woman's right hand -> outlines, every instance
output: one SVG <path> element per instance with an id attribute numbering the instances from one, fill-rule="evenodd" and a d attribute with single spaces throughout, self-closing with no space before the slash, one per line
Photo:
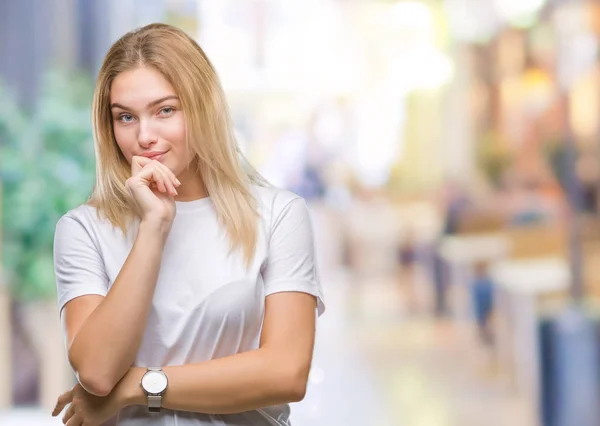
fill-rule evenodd
<path id="1" fill-rule="evenodd" d="M 132 175 L 126 182 L 126 186 L 137 205 L 141 214 L 142 221 L 155 221 L 162 223 L 171 224 L 175 215 L 175 206 L 174 197 L 177 193 L 176 188 L 181 184 L 172 171 L 163 164 L 155 160 L 140 156 L 133 156 L 131 164 Z"/>

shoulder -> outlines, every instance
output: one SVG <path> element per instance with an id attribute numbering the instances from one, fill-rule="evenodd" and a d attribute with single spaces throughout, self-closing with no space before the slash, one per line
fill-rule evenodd
<path id="1" fill-rule="evenodd" d="M 91 233 L 92 229 L 108 226 L 109 222 L 106 220 L 101 218 L 96 208 L 87 204 L 83 204 L 66 212 L 58 221 L 56 225 L 56 233 L 66 234 L 79 233 L 84 232 Z"/>
<path id="2" fill-rule="evenodd" d="M 70 222 L 72 221 L 79 222 L 83 224 L 87 223 L 91 221 L 97 220 L 97 212 L 96 208 L 91 206 L 87 204 L 82 204 L 68 211 L 59 219 L 58 223 Z"/>
<path id="3" fill-rule="evenodd" d="M 258 211 L 270 238 L 277 236 L 283 238 L 292 234 L 298 239 L 305 237 L 309 240 L 312 238 L 312 224 L 311 215 L 305 199 L 290 191 L 274 187 L 254 187 L 257 200 Z"/>
<path id="4" fill-rule="evenodd" d="M 267 219 L 274 220 L 287 212 L 292 211 L 301 212 L 307 209 L 305 200 L 298 195 L 290 191 L 272 186 L 264 186 L 253 185 L 251 188 L 256 200 L 258 210 L 263 219 Z"/>

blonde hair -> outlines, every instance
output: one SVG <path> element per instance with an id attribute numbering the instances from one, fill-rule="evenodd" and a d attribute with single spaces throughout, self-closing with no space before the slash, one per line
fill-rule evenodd
<path id="1" fill-rule="evenodd" d="M 185 118 L 188 149 L 196 155 L 199 173 L 214 204 L 219 221 L 224 227 L 229 238 L 231 250 L 241 249 L 247 266 L 254 256 L 257 238 L 258 215 L 256 202 L 250 190 L 252 182 L 263 186 L 269 185 L 245 159 L 239 150 L 236 142 L 225 96 L 214 68 L 204 52 L 195 41 L 181 30 L 165 24 L 151 24 L 124 35 L 109 50 L 100 69 L 93 98 L 92 117 L 96 158 L 96 183 L 88 203 L 97 208 L 98 212 L 126 234 L 130 220 L 139 216 L 124 183 L 131 173 L 129 164 L 115 141 L 110 106 L 110 91 L 113 80 L 122 72 L 139 67 L 151 67 L 161 73 L 174 88 L 180 99 Z"/>

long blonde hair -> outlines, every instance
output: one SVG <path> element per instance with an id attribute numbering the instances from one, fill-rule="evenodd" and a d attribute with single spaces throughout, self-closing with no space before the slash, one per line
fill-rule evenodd
<path id="1" fill-rule="evenodd" d="M 247 266 L 253 258 L 257 239 L 258 212 L 255 200 L 249 187 L 253 183 L 264 186 L 269 185 L 245 159 L 239 150 L 236 142 L 225 96 L 214 68 L 204 52 L 196 42 L 181 30 L 165 24 L 151 24 L 122 36 L 108 51 L 98 75 L 93 101 L 92 118 L 96 156 L 96 183 L 88 203 L 96 207 L 98 212 L 126 234 L 130 220 L 138 215 L 125 185 L 131 169 L 115 140 L 110 109 L 110 88 L 115 77 L 124 71 L 143 66 L 155 69 L 161 73 L 174 88 L 181 101 L 185 118 L 188 149 L 196 155 L 200 175 L 213 202 L 220 222 L 224 227 L 229 238 L 231 250 L 241 249 Z"/>

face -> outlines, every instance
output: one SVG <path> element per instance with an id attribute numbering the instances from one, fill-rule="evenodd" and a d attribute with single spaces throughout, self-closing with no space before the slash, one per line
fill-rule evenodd
<path id="1" fill-rule="evenodd" d="M 131 163 L 132 156 L 143 155 L 161 162 L 167 166 L 179 177 L 188 165 L 192 157 L 186 149 L 185 139 L 186 133 L 186 128 L 181 104 L 171 84 L 163 77 L 161 73 L 152 68 L 142 67 L 120 73 L 114 80 L 111 86 L 110 100 L 114 133 L 117 144 L 126 158 Z"/>

